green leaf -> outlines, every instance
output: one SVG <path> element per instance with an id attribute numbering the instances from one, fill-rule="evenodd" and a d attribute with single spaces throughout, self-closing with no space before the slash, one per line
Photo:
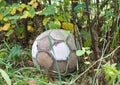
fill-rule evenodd
<path id="1" fill-rule="evenodd" d="M 86 4 L 84 3 L 80 3 L 82 4 L 78 4 L 74 9 L 75 12 L 79 12 L 80 9 L 85 9 L 86 8 Z"/>
<path id="2" fill-rule="evenodd" d="M 86 41 L 84 41 L 84 46 L 86 47 L 90 47 L 91 45 L 91 39 L 86 39 Z"/>
<path id="3" fill-rule="evenodd" d="M 13 3 L 12 6 L 13 7 L 17 8 L 21 5 L 19 4 Z"/>
<path id="4" fill-rule="evenodd" d="M 3 0 L 1 1 L 0 2 L 0 6 L 2 7 L 6 5 L 6 2 Z"/>
<path id="5" fill-rule="evenodd" d="M 88 54 L 86 55 L 89 55 L 93 52 L 89 50 L 85 52 Z"/>
<path id="6" fill-rule="evenodd" d="M 85 51 L 81 50 L 77 50 L 76 53 L 77 56 L 81 56 L 85 54 Z"/>
<path id="7" fill-rule="evenodd" d="M 65 19 L 61 16 L 54 16 L 54 19 L 56 19 L 60 21 L 65 21 Z"/>
<path id="8" fill-rule="evenodd" d="M 43 23 L 44 26 L 47 25 L 47 24 L 50 20 L 50 18 L 48 17 L 46 18 L 44 18 Z"/>
<path id="9" fill-rule="evenodd" d="M 1 52 L 0 54 L 0 58 L 2 58 L 6 56 L 8 54 L 5 52 Z"/>
<path id="10" fill-rule="evenodd" d="M 42 11 L 42 15 L 46 15 L 44 16 L 50 15 L 54 15 L 55 14 L 55 10 L 56 4 L 51 4 L 53 5 L 50 5 L 45 9 Z"/>
<path id="11" fill-rule="evenodd" d="M 60 26 L 56 24 L 52 21 L 50 21 L 50 23 L 48 25 L 50 29 L 60 28 Z"/>
<path id="12" fill-rule="evenodd" d="M 70 0 L 64 0 L 66 5 L 69 4 Z"/>
<path id="13" fill-rule="evenodd" d="M 19 37 L 24 31 L 24 26 L 19 26 L 19 27 L 15 29 L 15 31 Z"/>
<path id="14" fill-rule="evenodd" d="M 5 16 L 9 14 L 11 9 L 9 6 L 7 9 L 5 9 L 4 13 L 3 11 L 3 16 Z"/>
<path id="15" fill-rule="evenodd" d="M 16 20 L 20 18 L 20 16 L 16 15 L 12 16 L 9 17 L 10 21 L 11 19 L 15 19 Z"/>
<path id="16" fill-rule="evenodd" d="M 9 54 L 8 58 L 12 59 L 10 58 L 15 59 L 17 59 L 20 54 L 21 50 L 21 46 L 15 45 L 17 46 L 12 47 L 12 49 L 10 51 L 10 56 Z"/>
<path id="17" fill-rule="evenodd" d="M 86 40 L 91 39 L 91 36 L 89 32 L 82 30 L 81 32 L 81 36 Z"/>
<path id="18" fill-rule="evenodd" d="M 35 16 L 35 9 L 31 7 L 30 6 L 30 10 L 28 10 L 29 14 L 33 17 Z"/>
<path id="19" fill-rule="evenodd" d="M 3 78 L 4 78 L 8 85 L 12 85 L 11 82 L 11 81 L 8 75 L 4 70 L 0 69 L 0 72 Z"/>
<path id="20" fill-rule="evenodd" d="M 4 35 L 9 36 L 15 31 L 12 29 L 10 30 Z"/>

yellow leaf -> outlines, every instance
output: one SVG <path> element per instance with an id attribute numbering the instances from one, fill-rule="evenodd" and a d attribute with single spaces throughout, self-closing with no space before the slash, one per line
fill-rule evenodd
<path id="1" fill-rule="evenodd" d="M 85 61 L 86 60 L 90 58 L 87 56 L 84 57 Z"/>
<path id="2" fill-rule="evenodd" d="M 24 9 L 26 6 L 26 4 L 21 4 L 20 7 Z"/>
<path id="3" fill-rule="evenodd" d="M 43 0 L 36 0 L 39 2 L 43 2 Z"/>
<path id="4" fill-rule="evenodd" d="M 82 49 L 85 53 L 86 49 L 83 47 L 82 48 Z"/>
<path id="5" fill-rule="evenodd" d="M 12 24 L 11 28 L 15 28 L 17 26 L 13 25 Z"/>
<path id="6" fill-rule="evenodd" d="M 33 18 L 33 17 L 28 11 L 24 11 L 24 13 L 22 14 L 29 16 L 27 17 Z"/>
<path id="7" fill-rule="evenodd" d="M 33 18 L 33 17 L 28 11 L 24 11 L 22 16 L 19 18 L 21 19 L 29 17 L 29 18 Z"/>
<path id="8" fill-rule="evenodd" d="M 3 19 L 6 23 L 9 19 L 5 17 L 4 19 L 3 17 Z"/>
<path id="9" fill-rule="evenodd" d="M 32 5 L 33 8 L 37 8 L 38 4 L 39 3 L 35 1 L 37 0 L 31 0 L 28 4 Z"/>
<path id="10" fill-rule="evenodd" d="M 25 15 L 20 16 L 20 19 L 27 18 L 27 15 L 23 14 Z"/>
<path id="11" fill-rule="evenodd" d="M 79 11 L 79 13 L 77 13 L 77 15 L 80 19 L 83 15 L 83 11 Z"/>
<path id="12" fill-rule="evenodd" d="M 17 10 L 20 12 L 24 11 L 23 10 L 22 6 L 21 8 L 20 6 Z"/>
<path id="13" fill-rule="evenodd" d="M 73 2 L 78 2 L 78 0 L 73 0 Z"/>
<path id="14" fill-rule="evenodd" d="M 31 0 L 28 4 L 32 5 L 36 0 Z"/>
<path id="15" fill-rule="evenodd" d="M 59 20 L 55 20 L 55 22 L 53 22 L 59 26 L 61 26 L 61 24 Z"/>
<path id="16" fill-rule="evenodd" d="M 6 23 L 3 27 L 2 30 L 7 31 L 10 27 L 10 23 Z"/>
<path id="17" fill-rule="evenodd" d="M 25 37 L 25 34 L 23 32 L 22 35 L 17 38 L 22 39 L 26 38 Z"/>
<path id="18" fill-rule="evenodd" d="M 10 12 L 10 14 L 14 15 L 16 12 L 16 8 L 12 8 Z"/>
<path id="19" fill-rule="evenodd" d="M 0 12 L 0 20 L 4 19 L 3 18 L 2 14 Z"/>
<path id="20" fill-rule="evenodd" d="M 33 8 L 37 8 L 38 4 L 37 2 L 34 2 L 32 5 Z"/>
<path id="21" fill-rule="evenodd" d="M 74 32 L 74 25 L 71 23 L 67 22 L 63 22 L 62 24 L 62 28 L 66 30 L 70 30 L 70 31 Z"/>
<path id="22" fill-rule="evenodd" d="M 39 11 L 35 12 L 35 14 L 37 14 L 41 15 L 42 11 Z"/>
<path id="23" fill-rule="evenodd" d="M 27 28 L 28 31 L 32 33 L 33 31 L 34 33 L 34 28 L 30 25 L 28 25 Z"/>
<path id="24" fill-rule="evenodd" d="M 0 26 L 0 31 L 2 31 L 2 26 Z"/>
<path id="25" fill-rule="evenodd" d="M 85 61 L 87 62 L 83 62 L 88 65 L 89 64 L 91 63 L 89 61 Z"/>
<path id="26" fill-rule="evenodd" d="M 45 26 L 50 20 L 50 18 L 44 18 L 43 21 L 43 25 Z"/>

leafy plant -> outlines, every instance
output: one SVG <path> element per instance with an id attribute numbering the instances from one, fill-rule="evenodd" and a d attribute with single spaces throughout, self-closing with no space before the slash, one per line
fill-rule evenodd
<path id="1" fill-rule="evenodd" d="M 11 59 L 17 60 L 15 59 L 20 59 L 19 56 L 20 58 L 20 54 L 22 50 L 21 51 L 21 46 L 15 45 L 17 46 L 12 47 L 12 50 L 11 48 L 10 53 L 8 57 L 11 61 Z"/>
<path id="2" fill-rule="evenodd" d="M 78 50 L 76 51 L 76 55 L 79 56 L 86 55 L 84 54 L 90 55 L 92 52 L 89 47 L 82 47 L 82 50 Z"/>
<path id="3" fill-rule="evenodd" d="M 110 62 L 107 62 L 104 66 L 103 64 L 103 69 L 105 73 L 105 77 L 108 81 L 108 83 L 109 85 L 116 84 L 116 85 L 120 84 L 120 74 L 119 76 L 120 72 L 120 71 L 116 69 L 116 65 L 118 65 L 116 63 L 110 64 Z"/>

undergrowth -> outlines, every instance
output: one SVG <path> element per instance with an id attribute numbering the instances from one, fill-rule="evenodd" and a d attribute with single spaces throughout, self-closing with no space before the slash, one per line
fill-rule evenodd
<path id="1" fill-rule="evenodd" d="M 11 85 L 30 85 L 31 81 L 33 84 L 33 82 L 37 85 L 59 85 L 59 79 L 56 79 L 54 80 L 48 77 L 47 72 L 42 69 L 39 68 L 41 67 L 35 67 L 31 59 L 31 50 L 29 50 L 30 48 L 23 49 L 20 45 L 14 45 L 8 44 L 5 40 L 4 43 L 0 45 L 0 72 L 2 76 L 0 78 L 0 84 L 3 85 L 6 83 L 6 84 Z M 119 68 L 120 67 L 116 65 L 119 63 L 112 63 L 112 62 L 107 60 L 115 54 L 115 52 L 119 50 L 120 46 L 118 46 L 118 47 L 109 53 L 110 54 L 105 55 L 99 59 L 100 60 L 90 62 L 90 64 L 88 63 L 82 62 L 80 66 L 80 63 L 77 70 L 75 73 L 70 74 L 70 76 L 66 77 L 62 77 L 62 81 L 61 82 L 66 85 L 89 85 L 87 84 L 94 85 L 98 85 L 105 84 L 109 85 L 120 84 L 120 75 L 119 77 L 120 71 L 118 70 Z M 99 64 L 101 63 L 100 67 L 96 67 L 97 64 Z M 104 82 L 99 80 L 101 79 L 100 78 L 104 79 Z"/>

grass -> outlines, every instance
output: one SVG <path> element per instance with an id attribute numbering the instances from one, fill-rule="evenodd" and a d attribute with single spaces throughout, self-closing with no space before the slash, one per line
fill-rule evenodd
<path id="1" fill-rule="evenodd" d="M 14 45 L 8 44 L 8 43 L 4 41 L 4 43 L 0 45 L 0 69 L 1 69 L 7 74 L 11 81 L 12 85 L 28 85 L 29 81 L 30 81 L 34 80 L 37 84 L 38 85 L 58 85 L 61 83 L 59 82 L 66 83 L 68 84 L 71 79 L 72 79 L 73 75 L 71 73 L 71 75 L 68 79 L 68 77 L 63 80 L 60 81 L 56 79 L 55 81 L 51 79 L 48 79 L 48 77 L 45 71 L 44 70 L 39 68 L 40 67 L 35 67 L 33 64 L 31 56 L 31 52 L 30 48 L 24 49 L 19 45 Z M 0 85 L 2 85 L 6 83 L 6 85 L 8 80 L 3 79 L 3 76 L 1 76 L 0 79 Z M 11 85 L 10 83 L 9 85 Z"/>
<path id="2" fill-rule="evenodd" d="M 31 48 L 28 48 L 24 49 L 19 45 L 8 44 L 8 43 L 4 41 L 4 43 L 0 45 L 0 74 L 1 72 L 0 81 L 0 85 L 7 85 L 7 82 L 8 84 L 9 85 L 29 85 L 29 83 L 35 81 L 33 82 L 37 84 L 35 85 L 63 85 L 61 84 L 70 85 L 88 85 L 88 82 L 91 85 L 96 82 L 92 80 L 96 77 L 98 77 L 100 73 L 99 70 L 102 70 L 101 67 L 106 68 L 104 69 L 108 68 L 108 67 L 103 67 L 103 60 L 104 60 L 112 56 L 116 51 L 120 49 L 120 46 L 119 46 L 108 54 L 109 55 L 102 56 L 102 60 L 100 59 L 96 61 L 92 61 L 90 65 L 85 65 L 83 61 L 82 66 L 80 64 L 78 71 L 74 73 L 71 73 L 69 77 L 65 77 L 58 75 L 60 76 L 59 79 L 52 80 L 52 79 L 48 77 L 47 72 L 42 69 L 38 68 L 40 67 L 35 67 L 33 64 L 31 56 Z M 115 71 L 115 72 L 119 73 L 119 70 L 118 70 L 114 67 L 111 66 L 115 64 L 110 64 L 108 69 L 104 71 L 107 73 L 108 73 L 107 70 L 109 70 L 109 72 L 113 72 L 114 69 Z M 99 63 L 97 62 L 101 62 L 99 69 L 94 68 L 93 70 L 91 69 Z M 96 74 L 97 72 L 97 76 L 92 75 L 94 71 Z M 112 77 L 109 73 L 109 75 L 107 74 L 110 78 Z M 114 73 L 115 77 L 117 74 Z M 107 63 L 105 60 L 104 63 Z M 6 79 L 4 78 L 9 77 Z M 11 84 L 9 83 L 8 82 L 11 82 Z M 99 79 L 96 80 L 99 81 Z M 119 81 L 116 82 L 119 83 Z M 113 81 L 112 83 L 114 83 Z"/>

